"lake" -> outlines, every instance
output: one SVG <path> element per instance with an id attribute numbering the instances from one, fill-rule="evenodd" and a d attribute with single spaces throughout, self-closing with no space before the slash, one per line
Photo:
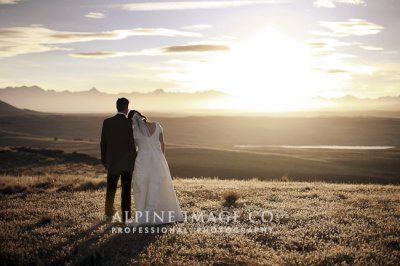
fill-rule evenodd
<path id="1" fill-rule="evenodd" d="M 360 146 L 332 145 L 234 145 L 235 148 L 244 149 L 253 149 L 274 148 L 296 149 L 320 149 L 341 150 L 385 150 L 397 148 L 394 146 Z"/>

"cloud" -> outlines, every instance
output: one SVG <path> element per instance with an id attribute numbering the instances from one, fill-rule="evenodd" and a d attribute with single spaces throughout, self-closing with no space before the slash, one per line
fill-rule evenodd
<path id="1" fill-rule="evenodd" d="M 318 58 L 327 58 L 332 60 L 336 60 L 336 61 L 344 59 L 349 59 L 356 58 L 357 56 L 353 54 L 340 53 L 324 52 L 320 52 L 322 53 L 317 53 L 313 54 L 313 57 Z"/>
<path id="2" fill-rule="evenodd" d="M 340 34 L 331 32 L 316 30 L 313 30 L 309 31 L 310 34 L 319 36 L 332 37 L 344 37 L 343 34 Z"/>
<path id="3" fill-rule="evenodd" d="M 365 1 L 363 0 L 318 0 L 314 2 L 314 6 L 319 7 L 330 8 L 334 8 L 336 7 L 336 3 L 356 5 L 365 5 Z"/>
<path id="4" fill-rule="evenodd" d="M 104 18 L 105 16 L 105 14 L 104 13 L 96 12 L 89 12 L 89 13 L 84 15 L 84 17 L 98 19 Z"/>
<path id="5" fill-rule="evenodd" d="M 124 4 L 118 5 L 114 5 L 124 10 L 133 11 L 160 11 L 183 10 L 208 9 L 217 9 L 222 8 L 237 7 L 249 5 L 264 4 L 270 4 L 285 3 L 289 1 L 287 0 L 244 0 L 242 1 L 193 1 L 171 2 L 173 1 L 165 2 L 153 2 L 145 3 L 147 2 L 137 3 Z"/>
<path id="6" fill-rule="evenodd" d="M 327 38 L 323 38 L 325 39 L 318 39 L 307 42 L 307 45 L 315 51 L 319 52 L 326 51 L 335 51 L 336 49 L 336 47 L 349 46 L 350 46 L 358 43 L 352 43 L 339 41 L 335 39 Z"/>
<path id="7" fill-rule="evenodd" d="M 343 77 L 351 77 L 355 75 L 372 75 L 376 70 L 377 69 L 369 65 L 361 64 L 346 64 L 343 62 L 337 61 L 336 64 L 332 64 L 333 60 L 330 64 L 325 64 L 318 67 L 318 66 L 313 68 L 313 70 L 319 71 L 323 72 L 327 74 L 337 75 L 341 75 Z"/>
<path id="8" fill-rule="evenodd" d="M 75 53 L 71 53 L 70 56 L 73 57 L 84 58 L 103 59 L 120 57 L 131 56 L 154 56 L 161 55 L 180 54 L 185 53 L 196 54 L 214 52 L 218 52 L 229 51 L 230 49 L 227 45 L 205 44 L 186 44 L 188 45 L 171 46 L 158 48 L 146 49 L 136 52 L 130 52 L 108 51 L 86 52 Z"/>
<path id="9" fill-rule="evenodd" d="M 353 36 L 351 35 L 359 36 L 370 35 L 379 33 L 384 27 L 380 25 L 361 19 L 349 19 L 343 22 L 322 21 L 318 24 L 323 27 L 328 29 L 332 32 L 316 31 L 310 31 L 311 34 L 340 37 Z"/>
<path id="10" fill-rule="evenodd" d="M 194 25 L 182 27 L 181 29 L 188 30 L 202 30 L 207 29 L 212 27 L 211 25 L 201 24 L 197 24 L 199 25 Z"/>
<path id="11" fill-rule="evenodd" d="M 200 44 L 196 45 L 190 45 L 172 46 L 160 49 L 164 52 L 169 53 L 179 52 L 177 53 L 186 52 L 203 52 L 222 51 L 227 51 L 231 49 L 227 46 L 223 45 L 211 45 L 203 44 Z"/>
<path id="12" fill-rule="evenodd" d="M 372 51 L 381 51 L 385 49 L 381 47 L 379 47 L 366 45 L 363 45 L 359 46 L 359 47 L 365 50 Z"/>
<path id="13" fill-rule="evenodd" d="M 314 70 L 322 71 L 327 73 L 330 74 L 345 74 L 352 73 L 348 70 L 342 69 L 328 69 L 314 68 Z"/>
<path id="14" fill-rule="evenodd" d="M 326 70 L 328 72 L 326 73 L 333 74 L 340 74 L 349 73 L 350 71 L 342 69 L 330 69 Z"/>
<path id="15" fill-rule="evenodd" d="M 16 4 L 22 0 L 0 0 L 0 4 Z"/>
<path id="16" fill-rule="evenodd" d="M 71 57 L 84 58 L 102 59 L 111 58 L 121 57 L 125 56 L 129 56 L 140 55 L 140 53 L 123 52 L 105 51 L 98 51 L 96 52 L 88 52 L 74 53 L 70 54 Z"/>
<path id="17" fill-rule="evenodd" d="M 0 43 L 0 57 L 8 57 L 21 54 L 36 53 L 57 50 L 66 50 L 66 48 L 60 47 L 59 44 L 64 44 L 80 42 L 87 42 L 101 40 L 118 40 L 127 38 L 131 36 L 161 36 L 172 37 L 176 36 L 193 37 L 202 37 L 203 35 L 198 33 L 160 28 L 140 28 L 116 30 L 100 32 L 77 32 L 59 31 L 46 28 L 41 25 L 32 25 L 29 27 L 18 27 L 0 28 L 0 39 L 2 40 Z"/>

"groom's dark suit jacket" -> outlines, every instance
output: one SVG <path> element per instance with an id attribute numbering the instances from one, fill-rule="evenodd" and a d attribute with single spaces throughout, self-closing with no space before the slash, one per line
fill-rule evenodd
<path id="1" fill-rule="evenodd" d="M 122 114 L 118 114 L 113 117 L 104 120 L 102 129 L 101 140 L 101 161 L 106 167 L 109 174 L 120 174 L 123 172 L 129 172 L 133 171 L 136 157 L 136 151 L 131 121 Z"/>

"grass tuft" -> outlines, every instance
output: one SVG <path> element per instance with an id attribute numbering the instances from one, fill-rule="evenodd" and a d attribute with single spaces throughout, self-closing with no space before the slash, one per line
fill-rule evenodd
<path id="1" fill-rule="evenodd" d="M 45 216 L 41 218 L 35 225 L 38 227 L 44 226 L 50 224 L 51 224 L 52 221 L 50 217 L 49 216 Z"/>
<path id="2" fill-rule="evenodd" d="M 289 176 L 287 175 L 283 175 L 280 179 L 281 182 L 289 182 L 290 180 Z"/>
<path id="3" fill-rule="evenodd" d="M 237 202 L 237 201 L 241 196 L 238 192 L 232 191 L 228 191 L 223 194 L 223 198 L 225 201 L 223 205 L 226 207 L 231 207 L 236 206 Z"/>

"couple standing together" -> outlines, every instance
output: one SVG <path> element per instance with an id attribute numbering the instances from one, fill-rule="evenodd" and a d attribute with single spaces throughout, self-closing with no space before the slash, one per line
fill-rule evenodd
<path id="1" fill-rule="evenodd" d="M 169 168 L 165 156 L 165 147 L 163 135 L 163 129 L 158 122 L 151 122 L 143 115 L 137 111 L 127 109 L 130 101 L 125 98 L 119 98 L 116 103 L 118 113 L 114 116 L 104 120 L 101 135 L 101 160 L 107 171 L 107 187 L 105 205 L 105 219 L 111 221 L 117 212 L 114 208 L 114 202 L 118 181 L 121 176 L 121 200 L 122 220 L 133 225 L 150 224 L 161 224 L 182 221 L 183 215 L 176 197 Z M 132 220 L 131 207 L 131 190 L 133 191 L 136 214 Z"/>

